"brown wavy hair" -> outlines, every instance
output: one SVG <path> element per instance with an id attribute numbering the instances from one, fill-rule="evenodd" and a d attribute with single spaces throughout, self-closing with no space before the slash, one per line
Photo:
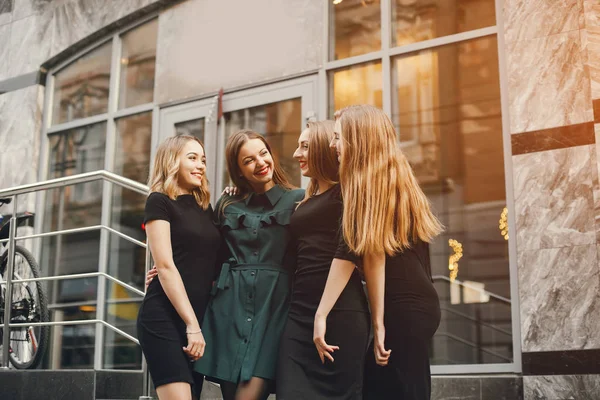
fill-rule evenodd
<path id="1" fill-rule="evenodd" d="M 179 170 L 180 163 L 179 156 L 185 144 L 191 141 L 197 141 L 205 151 L 203 143 L 196 137 L 185 135 L 180 135 L 167 138 L 159 145 L 149 179 L 148 184 L 150 188 L 150 192 L 158 192 L 167 195 L 170 199 L 175 200 L 178 195 L 178 190 L 177 177 Z M 192 190 L 195 200 L 202 209 L 206 210 L 210 203 L 210 194 L 207 177 L 205 172 L 201 182 L 201 186 Z"/>
<path id="2" fill-rule="evenodd" d="M 344 237 L 350 249 L 359 255 L 378 253 L 395 254 L 409 247 L 417 238 L 428 243 L 443 230 L 443 226 L 431 211 L 430 203 L 420 187 L 408 161 L 398 145 L 396 132 L 390 118 L 381 110 L 369 105 L 353 105 L 337 111 L 334 117 L 341 122 L 340 140 L 344 141 L 340 167 L 340 182 L 344 201 L 343 228 Z"/>
<path id="3" fill-rule="evenodd" d="M 309 152 L 307 162 L 309 171 L 312 176 L 306 190 L 304 198 L 298 205 L 299 206 L 315 195 L 318 189 L 318 181 L 320 180 L 332 185 L 339 183 L 339 165 L 336 153 L 329 145 L 334 136 L 334 121 L 328 120 L 316 122 L 307 122 L 307 128 L 309 132 L 308 147 Z"/>
<path id="4" fill-rule="evenodd" d="M 228 140 L 225 151 L 227 170 L 231 181 L 238 190 L 237 196 L 229 196 L 221 204 L 219 208 L 221 213 L 229 205 L 235 202 L 244 200 L 254 191 L 251 186 L 242 175 L 238 162 L 238 157 L 241 149 L 249 140 L 258 139 L 262 141 L 273 158 L 273 182 L 288 190 L 295 188 L 289 182 L 289 180 L 272 151 L 270 145 L 262 135 L 252 130 L 244 129 L 233 134 Z"/>

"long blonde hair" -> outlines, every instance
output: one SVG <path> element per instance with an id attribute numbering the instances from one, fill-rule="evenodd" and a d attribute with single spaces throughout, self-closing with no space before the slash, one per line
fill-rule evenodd
<path id="1" fill-rule="evenodd" d="M 226 207 L 234 202 L 246 199 L 250 193 L 254 191 L 249 182 L 242 176 L 238 161 L 238 157 L 242 147 L 250 140 L 255 139 L 261 140 L 273 158 L 273 182 L 289 190 L 295 188 L 289 182 L 288 178 L 272 151 L 270 145 L 263 136 L 253 130 L 243 129 L 233 134 L 228 140 L 225 151 L 226 160 L 228 173 L 233 186 L 237 187 L 238 193 L 235 197 L 229 196 L 220 204 L 219 212 L 223 212 Z"/>
<path id="2" fill-rule="evenodd" d="M 318 182 L 319 180 L 331 185 L 339 183 L 339 165 L 335 150 L 329 146 L 334 134 L 334 122 L 330 120 L 315 122 L 307 122 L 308 136 L 308 147 L 309 153 L 307 159 L 308 169 L 312 175 L 303 199 L 298 205 L 299 206 L 315 195 L 318 189 Z"/>
<path id="3" fill-rule="evenodd" d="M 390 119 L 382 110 L 369 105 L 353 105 L 337 111 L 335 117 L 341 124 L 342 155 L 340 167 L 340 180 L 344 202 L 343 227 L 344 237 L 350 249 L 359 255 L 378 253 L 384 252 L 390 256 L 409 248 L 417 238 L 428 243 L 443 230 L 443 226 L 431 211 L 429 202 L 419 185 L 407 160 L 398 146 L 396 132 Z"/>
<path id="4" fill-rule="evenodd" d="M 180 135 L 167 138 L 158 147 L 151 174 L 148 183 L 151 192 L 158 192 L 166 195 L 174 201 L 179 194 L 178 177 L 180 162 L 180 154 L 186 143 L 190 141 L 196 141 L 205 149 L 201 141 L 196 137 L 185 135 Z M 201 208 L 206 210 L 210 203 L 210 193 L 205 173 L 200 187 L 192 189 L 192 193 L 196 201 Z"/>

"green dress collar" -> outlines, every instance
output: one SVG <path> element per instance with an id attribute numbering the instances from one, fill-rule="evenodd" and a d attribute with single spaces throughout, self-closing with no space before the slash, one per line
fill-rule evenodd
<path id="1" fill-rule="evenodd" d="M 273 207 L 280 200 L 282 196 L 287 190 L 281 186 L 276 184 L 270 189 L 264 193 L 266 198 Z M 251 192 L 244 201 L 247 206 L 248 206 L 252 198 L 258 194 L 254 192 Z"/>

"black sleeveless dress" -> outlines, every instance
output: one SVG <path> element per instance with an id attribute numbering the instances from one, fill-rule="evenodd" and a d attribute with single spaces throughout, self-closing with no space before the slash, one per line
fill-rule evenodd
<path id="1" fill-rule="evenodd" d="M 412 247 L 397 255 L 386 257 L 385 281 L 384 320 L 386 332 L 385 342 L 386 348 L 392 350 L 388 366 L 384 367 L 378 366 L 375 361 L 372 342 L 367 355 L 365 374 L 364 400 L 429 400 L 431 391 L 429 352 L 432 338 L 440 322 L 440 306 L 438 296 L 432 282 L 429 252 L 429 244 L 418 240 Z"/>
<path id="2" fill-rule="evenodd" d="M 193 195 L 183 195 L 174 200 L 163 194 L 154 192 L 147 199 L 145 211 L 145 223 L 155 220 L 164 220 L 170 222 L 171 243 L 174 262 L 181 276 L 189 299 L 198 320 L 201 324 L 206 309 L 215 273 L 217 255 L 221 242 L 221 236 L 213 221 L 213 211 L 210 206 L 204 211 L 196 202 Z M 165 293 L 158 277 L 150 283 L 139 311 L 137 323 L 138 337 L 155 387 L 174 382 L 187 382 L 193 385 L 201 385 L 202 377 L 192 375 L 192 364 L 183 349 L 187 344 L 186 327 Z"/>
<path id="3" fill-rule="evenodd" d="M 297 209 L 291 219 L 291 230 L 297 245 L 297 264 L 294 277 L 290 309 L 285 329 L 281 341 L 277 373 L 277 400 L 362 399 L 363 370 L 370 329 L 368 307 L 358 270 L 354 272 L 327 319 L 326 342 L 341 348 L 333 353 L 334 364 L 327 360 L 322 364 L 313 341 L 314 317 L 323 293 L 333 257 L 356 261 L 343 243 L 338 250 L 340 221 L 343 209 L 339 184 L 322 194 L 311 198 Z"/>

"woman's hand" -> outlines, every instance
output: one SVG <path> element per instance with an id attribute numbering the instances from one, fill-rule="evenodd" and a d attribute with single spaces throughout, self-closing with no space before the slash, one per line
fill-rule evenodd
<path id="1" fill-rule="evenodd" d="M 325 316 L 315 315 L 314 328 L 313 340 L 315 344 L 317 350 L 322 363 L 325 364 L 325 357 L 332 362 L 334 362 L 332 355 L 335 350 L 339 350 L 339 347 L 337 346 L 328 345 L 325 341 L 326 327 L 327 322 Z"/>
<path id="2" fill-rule="evenodd" d="M 150 269 L 146 276 L 145 284 L 146 288 L 146 290 L 154 278 L 158 275 L 158 271 L 155 265 L 154 267 L 153 265 L 152 269 Z"/>
<path id="3" fill-rule="evenodd" d="M 222 195 L 226 194 L 231 196 L 235 196 L 237 195 L 239 191 L 237 187 L 231 187 L 227 186 L 223 191 L 221 194 Z"/>
<path id="4" fill-rule="evenodd" d="M 202 333 L 198 325 L 195 326 L 189 325 L 186 330 L 186 334 L 188 342 L 188 346 L 183 348 L 184 351 L 192 361 L 196 361 L 203 356 L 206 344 Z"/>
<path id="5" fill-rule="evenodd" d="M 374 352 L 376 363 L 381 366 L 385 366 L 388 364 L 390 355 L 391 355 L 391 350 L 385 350 L 385 328 L 383 325 L 379 327 L 375 327 L 374 334 Z"/>

